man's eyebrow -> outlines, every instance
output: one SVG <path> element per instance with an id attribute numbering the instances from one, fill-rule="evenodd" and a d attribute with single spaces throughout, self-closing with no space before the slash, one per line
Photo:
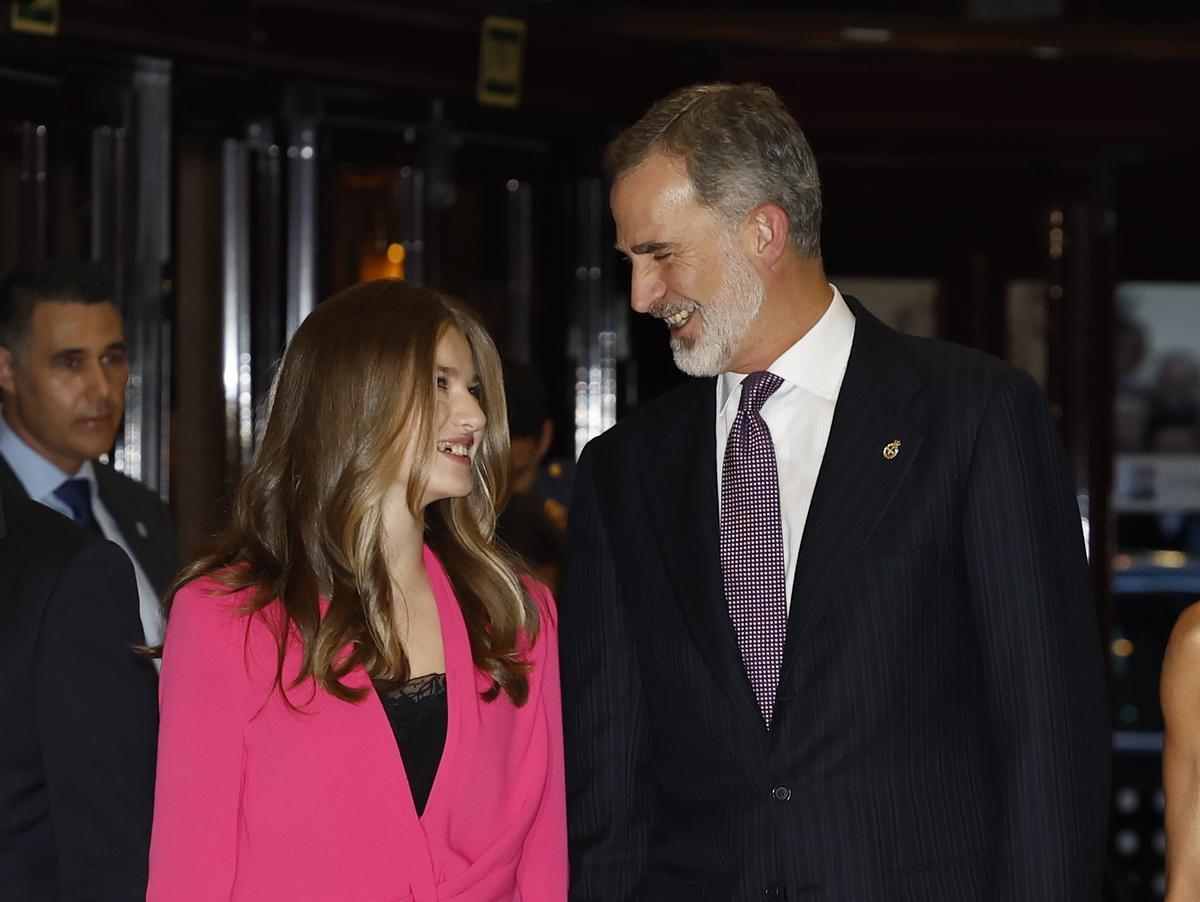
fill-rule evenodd
<path id="1" fill-rule="evenodd" d="M 54 356 L 67 355 L 76 355 L 88 353 L 88 348 L 75 346 L 68 346 L 57 349 L 53 353 Z M 118 350 L 123 351 L 127 350 L 126 342 L 123 340 L 112 342 L 104 347 L 102 353 L 105 353 Z"/>
<path id="2" fill-rule="evenodd" d="M 630 248 L 630 253 L 636 255 L 653 254 L 674 247 L 674 244 L 670 242 L 653 241 L 636 244 Z"/>

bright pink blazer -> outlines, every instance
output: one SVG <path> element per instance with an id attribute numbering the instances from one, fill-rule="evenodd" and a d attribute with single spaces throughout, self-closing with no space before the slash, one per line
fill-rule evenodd
<path id="1" fill-rule="evenodd" d="M 176 595 L 166 636 L 160 687 L 161 722 L 147 902 L 307 902 L 564 902 L 567 890 L 565 799 L 555 613 L 547 589 L 531 584 L 541 617 L 541 632 L 528 655 L 533 664 L 528 703 L 517 709 L 503 695 L 492 703 L 479 698 L 490 683 L 473 666 L 465 622 L 440 560 L 426 547 L 424 558 L 441 619 L 447 673 L 448 729 L 444 754 L 423 816 L 417 816 L 389 720 L 373 690 L 359 703 L 345 702 L 308 684 L 289 693 L 302 712 L 291 711 L 272 687 L 277 645 L 261 613 L 248 620 L 233 609 L 247 601 L 247 593 L 223 594 L 212 579 L 197 579 Z M 285 681 L 298 672 L 298 642 L 286 658 Z M 368 675 L 361 669 L 347 676 L 347 685 L 371 688 Z M 279 616 L 278 602 L 262 612 Z"/>

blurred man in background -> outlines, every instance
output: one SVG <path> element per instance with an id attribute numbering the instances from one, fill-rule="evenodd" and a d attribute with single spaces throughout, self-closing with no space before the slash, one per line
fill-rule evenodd
<path id="1" fill-rule="evenodd" d="M 543 465 L 554 439 L 554 423 L 549 413 L 544 385 L 538 372 L 526 364 L 506 363 L 504 367 L 505 388 L 511 443 L 512 495 L 498 522 L 498 536 L 510 547 L 519 553 L 531 566 L 532 575 L 549 587 L 557 597 L 566 555 L 565 536 L 567 512 L 570 496 L 571 468 L 566 462 L 556 461 Z"/>
<path id="2" fill-rule="evenodd" d="M 109 281 L 92 265 L 51 261 L 13 274 L 0 287 L 0 394 L 4 411 L 0 423 L 0 493 L 8 497 L 30 497 L 123 547 L 133 564 L 138 586 L 140 617 L 147 643 L 156 644 L 162 640 L 161 596 L 180 565 L 168 514 L 160 498 L 147 488 L 95 460 L 111 450 L 123 416 L 128 367 L 123 325 Z"/>

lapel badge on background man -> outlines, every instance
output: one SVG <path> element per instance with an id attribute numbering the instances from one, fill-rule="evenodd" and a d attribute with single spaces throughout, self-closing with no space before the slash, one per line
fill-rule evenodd
<path id="1" fill-rule="evenodd" d="M 899 455 L 901 447 L 901 440 L 897 439 L 884 446 L 882 453 L 884 458 L 889 461 L 894 459 Z"/>
<path id="2" fill-rule="evenodd" d="M 142 521 L 137 521 L 135 525 L 139 536 L 144 539 L 148 538 L 149 532 L 147 528 Z"/>

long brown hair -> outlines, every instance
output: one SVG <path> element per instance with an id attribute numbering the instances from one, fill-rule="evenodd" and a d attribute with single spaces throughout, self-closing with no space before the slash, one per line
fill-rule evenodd
<path id="1" fill-rule="evenodd" d="M 395 686 L 410 677 L 408 657 L 393 626 L 391 581 L 383 549 L 382 499 L 408 451 L 413 461 L 406 502 L 414 515 L 424 520 L 425 539 L 446 567 L 467 626 L 475 666 L 494 680 L 485 698 L 492 701 L 502 691 L 519 707 L 528 697 L 528 664 L 522 659 L 521 644 L 535 640 L 539 627 L 536 609 L 517 576 L 512 559 L 493 542 L 497 509 L 506 497 L 509 472 L 509 435 L 498 352 L 477 316 L 457 299 L 398 280 L 378 280 L 348 288 L 320 304 L 299 327 L 288 347 L 276 379 L 261 447 L 236 492 L 230 525 L 218 535 L 205 555 L 181 574 L 167 600 L 168 609 L 179 586 L 207 574 L 232 591 L 254 588 L 246 613 L 253 615 L 279 599 L 284 616 L 270 619 L 278 644 L 276 683 L 283 692 L 283 661 L 293 630 L 302 642 L 302 664 L 291 689 L 311 677 L 323 689 L 348 701 L 362 698 L 366 690 L 347 687 L 342 680 L 361 665 L 375 680 Z M 437 342 L 451 327 L 460 331 L 470 345 L 481 388 L 480 404 L 488 420 L 473 465 L 475 487 L 468 496 L 433 502 L 422 512 L 419 505 L 436 454 L 435 389 Z M 329 601 L 323 617 L 319 598 Z"/>

